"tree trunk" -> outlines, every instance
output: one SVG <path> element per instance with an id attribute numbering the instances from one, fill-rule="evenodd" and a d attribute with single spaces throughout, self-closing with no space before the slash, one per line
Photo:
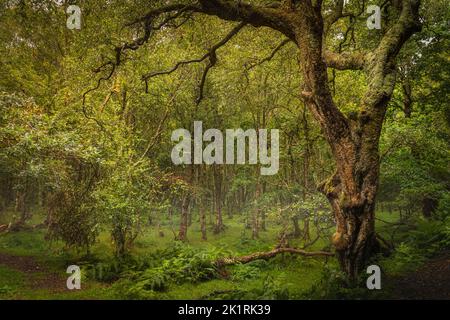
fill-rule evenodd
<path id="1" fill-rule="evenodd" d="M 218 234 L 224 230 L 224 227 L 222 213 L 222 177 L 219 169 L 214 165 L 213 167 L 214 185 L 214 196 L 216 215 L 216 219 L 214 229 L 214 233 Z"/>
<path id="2" fill-rule="evenodd" d="M 403 107 L 404 113 L 406 118 L 410 118 L 412 113 L 412 107 L 413 103 L 412 96 L 412 91 L 411 86 L 408 80 L 406 80 L 402 83 L 403 101 Z"/>
<path id="3" fill-rule="evenodd" d="M 255 207 L 252 211 L 252 225 L 251 223 L 252 231 L 252 239 L 257 239 L 259 238 L 259 234 L 258 217 L 258 211 L 260 211 L 256 208 Z"/>
<path id="4" fill-rule="evenodd" d="M 206 223 L 206 216 L 204 208 L 202 203 L 200 203 L 199 210 L 200 220 L 202 237 L 200 238 L 205 241 L 207 240 Z"/>
<path id="5" fill-rule="evenodd" d="M 366 72 L 368 80 L 367 90 L 361 101 L 356 117 L 347 118 L 339 109 L 335 103 L 330 90 L 326 63 L 324 58 L 323 45 L 324 22 L 319 6 L 315 6 L 306 1 L 299 2 L 300 18 L 294 21 L 294 34 L 300 53 L 299 63 L 302 71 L 304 84 L 302 95 L 308 108 L 321 127 L 335 160 L 336 168 L 335 174 L 320 186 L 321 191 L 326 195 L 333 209 L 336 222 L 336 230 L 332 240 L 336 250 L 341 267 L 351 282 L 355 280 L 358 274 L 377 247 L 374 226 L 375 199 L 378 187 L 379 167 L 379 138 L 388 103 L 392 95 L 396 80 L 396 68 L 395 59 L 404 42 L 416 31 L 421 30 L 418 15 L 419 0 L 404 0 L 398 21 L 386 33 L 375 50 L 367 55 L 358 63 Z"/>
<path id="6" fill-rule="evenodd" d="M 304 220 L 303 234 L 302 237 L 305 242 L 305 243 L 310 241 L 310 234 L 309 217 L 305 217 Z"/>
<path id="7" fill-rule="evenodd" d="M 422 201 L 422 211 L 423 217 L 425 217 L 427 219 L 431 219 L 433 215 L 433 214 L 437 208 L 438 204 L 438 201 L 434 199 L 429 197 L 425 197 Z"/>
<path id="8" fill-rule="evenodd" d="M 260 222 L 260 230 L 265 231 L 266 231 L 266 215 L 265 210 L 260 210 L 259 214 Z M 262 183 L 262 195 L 264 195 L 266 191 L 266 183 L 264 180 Z"/>
<path id="9" fill-rule="evenodd" d="M 327 197 L 332 206 L 336 222 L 336 231 L 332 237 L 332 242 L 336 250 L 339 262 L 343 271 L 348 275 L 350 281 L 356 280 L 357 275 L 371 255 L 377 251 L 378 244 L 376 239 L 374 218 L 375 210 L 375 198 L 378 181 L 378 170 L 375 172 L 362 178 L 360 189 L 361 191 L 350 194 L 350 196 L 345 195 L 342 190 L 347 182 L 341 178 L 336 174 L 328 181 L 320 186 L 321 190 Z"/>
<path id="10" fill-rule="evenodd" d="M 180 227 L 179 232 L 177 238 L 177 240 L 184 241 L 188 240 L 187 239 L 188 217 L 189 197 L 188 195 L 184 195 L 182 200 L 181 209 Z"/>
<path id="11" fill-rule="evenodd" d="M 258 176 L 257 181 L 255 193 L 254 206 L 252 210 L 252 221 L 251 225 L 252 229 L 252 239 L 256 239 L 259 238 L 259 217 L 260 211 L 261 211 L 259 202 L 261 194 L 261 184 L 260 179 Z M 259 167 L 258 165 L 257 168 Z"/>
<path id="12" fill-rule="evenodd" d="M 293 235 L 294 238 L 299 238 L 301 234 L 301 231 L 299 225 L 298 217 L 297 216 L 293 216 L 295 217 L 292 217 L 293 227 L 294 228 Z"/>
<path id="13" fill-rule="evenodd" d="M 239 264 L 243 264 L 262 259 L 263 260 L 267 260 L 276 256 L 280 254 L 288 253 L 293 254 L 297 254 L 302 255 L 308 257 L 316 257 L 320 256 L 325 257 L 333 256 L 334 254 L 330 252 L 325 251 L 309 252 L 301 249 L 286 247 L 279 247 L 281 248 L 276 248 L 270 251 L 264 252 L 256 252 L 249 255 L 237 257 L 228 257 L 219 259 L 215 262 L 216 266 L 220 267 L 230 265 Z"/>

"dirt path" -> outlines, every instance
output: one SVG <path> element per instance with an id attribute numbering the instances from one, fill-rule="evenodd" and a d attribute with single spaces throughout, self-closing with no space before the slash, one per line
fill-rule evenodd
<path id="1" fill-rule="evenodd" d="M 0 265 L 8 267 L 24 273 L 26 274 L 27 285 L 34 289 L 41 289 L 53 292 L 58 292 L 67 291 L 66 284 L 66 278 L 61 275 L 51 271 L 37 261 L 36 258 L 28 256 L 18 256 L 0 253 Z"/>
<path id="2" fill-rule="evenodd" d="M 416 271 L 401 277 L 392 280 L 390 284 L 393 289 L 393 299 L 429 299 L 450 300 L 450 251 L 449 251 L 429 261 L 423 266 Z"/>

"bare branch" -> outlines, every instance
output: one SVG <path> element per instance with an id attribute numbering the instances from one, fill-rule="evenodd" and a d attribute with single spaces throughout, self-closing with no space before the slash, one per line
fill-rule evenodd
<path id="1" fill-rule="evenodd" d="M 281 50 L 287 43 L 291 42 L 291 39 L 284 39 L 278 46 L 274 48 L 271 54 L 258 62 L 252 64 L 246 68 L 246 70 L 250 70 L 257 66 L 269 61 L 273 59 L 277 52 Z"/>
<path id="2" fill-rule="evenodd" d="M 329 14 L 324 17 L 324 32 L 325 36 L 327 36 L 332 26 L 341 19 L 344 18 L 349 17 L 353 25 L 356 20 L 358 16 L 359 18 L 365 11 L 366 0 L 361 0 L 361 5 L 357 13 L 349 12 L 344 12 L 344 0 L 338 0 L 333 10 Z"/>
<path id="3" fill-rule="evenodd" d="M 162 71 L 152 72 L 143 76 L 142 78 L 145 82 L 146 88 L 146 92 L 148 92 L 148 79 L 161 75 L 167 75 L 172 73 L 176 71 L 181 66 L 190 64 L 195 63 L 199 63 L 208 59 L 210 60 L 205 68 L 200 81 L 199 88 L 199 94 L 196 103 L 199 104 L 203 98 L 204 94 L 203 93 L 204 87 L 206 80 L 207 75 L 210 69 L 216 65 L 217 61 L 217 56 L 216 52 L 219 48 L 223 46 L 235 36 L 247 23 L 245 22 L 241 22 L 236 26 L 220 41 L 211 47 L 202 57 L 195 59 L 179 61 L 175 66 L 170 69 Z"/>
<path id="4" fill-rule="evenodd" d="M 240 31 L 246 24 L 246 22 L 241 22 L 241 23 L 231 30 L 231 32 L 221 41 L 212 47 L 209 52 L 209 62 L 207 66 L 206 66 L 202 75 L 202 76 L 199 87 L 199 94 L 196 102 L 198 106 L 202 100 L 204 96 L 204 87 L 206 82 L 206 78 L 208 73 L 210 69 L 216 65 L 217 61 L 217 57 L 216 53 L 217 49 L 224 45 Z"/>
<path id="5" fill-rule="evenodd" d="M 237 264 L 241 263 L 243 264 L 248 263 L 252 261 L 261 259 L 266 260 L 274 257 L 279 254 L 284 253 L 298 254 L 309 257 L 319 256 L 326 257 L 334 256 L 334 253 L 326 251 L 319 251 L 311 252 L 300 249 L 287 247 L 279 247 L 281 248 L 276 248 L 270 251 L 264 252 L 259 252 L 253 253 L 249 255 L 238 257 L 231 257 L 219 259 L 216 263 L 217 266 L 224 266 Z"/>
<path id="6" fill-rule="evenodd" d="M 197 5 L 193 4 L 172 4 L 164 6 L 153 9 L 148 12 L 144 16 L 137 19 L 127 24 L 126 26 L 130 26 L 150 20 L 153 20 L 154 18 L 166 13 L 170 13 L 176 11 L 182 12 L 191 11 L 198 11 L 199 7 Z"/>

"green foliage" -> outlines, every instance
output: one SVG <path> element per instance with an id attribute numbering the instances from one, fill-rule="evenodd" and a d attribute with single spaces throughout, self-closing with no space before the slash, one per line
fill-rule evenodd
<path id="1" fill-rule="evenodd" d="M 201 250 L 184 245 L 178 244 L 166 250 L 158 252 L 159 254 L 152 255 L 155 260 L 146 264 L 142 264 L 139 268 L 130 268 L 123 271 L 121 275 L 123 279 L 114 285 L 116 291 L 120 294 L 132 299 L 143 299 L 154 296 L 155 292 L 162 292 L 168 289 L 170 285 L 180 284 L 184 282 L 194 283 L 214 278 L 218 276 L 218 271 L 214 262 L 220 257 L 224 255 L 224 252 L 220 250 Z"/>
<path id="2" fill-rule="evenodd" d="M 260 272 L 259 268 L 253 265 L 247 264 L 240 264 L 236 266 L 235 267 L 232 271 L 231 279 L 234 281 L 242 281 L 242 280 L 255 278 L 259 276 Z"/>
<path id="3" fill-rule="evenodd" d="M 413 271 L 419 268 L 423 263 L 426 260 L 424 254 L 419 250 L 413 246 L 405 243 L 401 243 L 395 250 L 394 254 L 390 257 L 382 262 L 382 268 L 388 273 L 394 275 L 398 275 L 404 273 Z"/>
<path id="4" fill-rule="evenodd" d="M 81 1 L 83 26 L 79 31 L 68 30 L 65 23 L 67 2 L 48 0 L 0 1 L 0 205 L 1 225 L 19 220 L 47 228 L 45 240 L 68 255 L 83 248 L 91 254 L 79 261 L 89 278 L 113 286 L 119 297 L 154 299 L 169 297 L 175 287 L 186 285 L 180 296 L 187 297 L 188 286 L 219 282 L 218 271 L 212 263 L 230 247 L 234 255 L 269 250 L 279 241 L 278 234 L 290 235 L 295 221 L 304 229 L 304 239 L 289 239 L 294 246 L 328 247 L 334 221 L 327 199 L 316 192 L 316 185 L 329 177 L 335 169 L 332 153 L 319 126 L 307 109 L 299 89 L 305 85 L 297 64 L 298 48 L 291 42 L 274 52 L 282 39 L 275 30 L 246 27 L 217 52 L 217 65 L 209 70 L 204 85 L 204 99 L 198 104 L 198 83 L 211 56 L 200 63 L 177 65 L 178 61 L 201 57 L 236 24 L 200 15 L 191 20 L 184 12 L 170 18 L 169 24 L 152 30 L 150 38 L 137 50 L 123 50 L 120 63 L 110 75 L 110 68 L 117 57 L 114 48 L 142 36 L 142 23 L 128 25 L 143 12 L 168 1 Z M 450 115 L 449 107 L 448 6 L 445 0 L 424 0 L 422 9 L 423 31 L 404 46 L 398 60 L 398 82 L 384 122 L 380 145 L 381 171 L 379 199 L 413 215 L 422 210 L 425 199 L 438 204 L 432 221 L 419 221 L 414 229 L 398 236 L 403 243 L 386 263 L 388 270 L 398 273 L 449 247 L 450 177 L 449 167 Z M 172 130 L 180 128 L 190 129 L 194 120 L 202 120 L 205 128 L 281 128 L 280 171 L 276 176 L 261 177 L 253 165 L 217 167 L 203 166 L 174 166 L 170 159 Z M 321 264 L 281 255 L 268 262 L 262 261 L 232 267 L 223 297 L 280 299 L 297 297 L 286 283 L 301 289 L 313 281 Z M 329 80 L 334 102 L 353 126 L 369 81 L 363 70 L 329 70 Z M 346 54 L 362 50 L 373 51 L 383 31 L 368 31 L 362 18 L 337 20 L 325 41 L 327 49 Z M 0 249 L 19 254 L 49 254 L 42 232 L 33 230 L 27 233 L 8 234 L 0 239 Z M 208 241 L 200 241 L 198 217 L 200 204 L 213 221 L 219 205 L 223 205 L 223 215 L 231 214 L 224 233 L 208 235 Z M 364 293 L 341 287 L 342 274 L 327 268 L 316 297 L 363 297 Z M 180 221 L 180 200 L 189 195 L 189 238 L 193 247 L 178 245 L 160 249 L 171 242 Z M 258 239 L 251 239 L 248 223 L 256 208 L 261 223 L 264 215 L 267 231 L 260 230 Z M 412 85 L 412 113 L 406 116 L 402 86 L 408 82 Z M 374 0 L 369 3 L 385 3 L 386 30 L 394 22 L 391 1 Z M 168 75 L 153 77 L 143 84 L 141 76 L 160 70 L 170 70 L 175 65 L 180 67 Z M 306 285 L 289 277 L 292 269 L 297 276 L 307 269 Z M 346 13 L 360 12 L 360 4 L 356 1 L 346 4 Z M 0 291 L 9 296 L 14 284 L 6 284 Z M 323 1 L 324 11 L 330 10 L 336 1 Z M 152 20 L 156 27 L 170 14 Z M 311 239 L 306 236 L 306 221 L 310 221 Z M 164 231 L 159 238 L 153 238 L 156 229 Z M 249 2 L 261 5 L 271 2 L 256 0 Z M 246 288 L 233 288 L 241 282 Z M 207 232 L 214 227 L 207 222 Z"/>
<path id="5" fill-rule="evenodd" d="M 92 214 L 91 206 L 87 205 L 86 200 L 82 202 L 80 201 L 78 196 L 73 194 L 69 195 L 60 193 L 55 195 L 55 201 L 53 204 L 57 208 L 53 211 L 52 220 L 48 232 L 47 238 L 51 240 L 63 240 L 68 247 L 85 248 L 88 252 L 90 247 L 94 243 L 99 232 L 99 226 L 97 217 Z"/>
<path id="6" fill-rule="evenodd" d="M 439 201 L 438 206 L 436 212 L 436 217 L 441 220 L 445 220 L 449 218 L 450 216 L 450 192 L 445 192 Z"/>
<path id="7" fill-rule="evenodd" d="M 23 274 L 11 268 L 3 267 L 5 266 L 0 266 L 0 299 L 10 299 L 14 297 L 24 286 L 24 278 L 25 278 Z"/>
<path id="8" fill-rule="evenodd" d="M 213 299 L 238 300 L 285 300 L 290 299 L 289 292 L 285 286 L 281 282 L 276 280 L 271 276 L 267 276 L 255 287 L 248 290 L 238 289 L 234 290 L 230 290 L 223 292 L 214 292 L 206 297 L 204 298 Z"/>
<path id="9" fill-rule="evenodd" d="M 440 251 L 444 251 L 450 249 L 450 219 L 448 218 L 443 221 L 421 221 L 417 223 L 417 228 L 409 232 L 407 236 L 408 242 L 414 245 L 426 255 L 431 256 L 436 253 Z"/>
<path id="10" fill-rule="evenodd" d="M 326 265 L 322 270 L 320 280 L 315 283 L 310 289 L 300 294 L 301 299 L 321 299 L 342 300 L 379 299 L 384 299 L 388 294 L 382 290 L 367 290 L 366 283 L 367 275 L 363 271 L 353 284 L 348 284 L 345 274 L 334 265 Z"/>

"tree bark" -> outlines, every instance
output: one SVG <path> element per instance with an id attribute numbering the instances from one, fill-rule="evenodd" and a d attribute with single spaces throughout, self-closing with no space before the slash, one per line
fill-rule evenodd
<path id="1" fill-rule="evenodd" d="M 402 84 L 403 102 L 403 107 L 404 113 L 406 118 L 410 118 L 412 113 L 413 100 L 412 97 L 412 90 L 410 82 L 406 79 Z"/>
<path id="2" fill-rule="evenodd" d="M 293 216 L 295 217 L 292 217 L 293 227 L 293 232 L 292 236 L 295 238 L 299 238 L 301 236 L 301 232 L 299 224 L 299 218 L 297 216 Z"/>
<path id="3" fill-rule="evenodd" d="M 237 264 L 241 263 L 243 264 L 248 263 L 252 261 L 262 259 L 267 260 L 276 256 L 279 254 L 286 253 L 297 254 L 310 257 L 318 256 L 322 256 L 326 257 L 335 255 L 334 253 L 325 251 L 309 252 L 301 249 L 285 247 L 277 248 L 267 252 L 257 252 L 249 255 L 238 257 L 230 257 L 219 259 L 215 264 L 219 266 L 224 266 Z"/>
<path id="4" fill-rule="evenodd" d="M 221 169 L 216 168 L 216 165 L 213 165 L 214 190 L 214 198 L 216 214 L 216 219 L 214 229 L 214 233 L 219 234 L 217 233 L 221 233 L 224 229 L 223 219 L 222 212 L 222 176 L 220 170 Z"/>
<path id="5" fill-rule="evenodd" d="M 425 217 L 427 219 L 431 219 L 438 206 L 438 201 L 435 199 L 428 197 L 424 197 L 422 200 L 422 211 L 423 217 Z"/>
<path id="6" fill-rule="evenodd" d="M 179 232 L 177 238 L 177 240 L 184 241 L 188 240 L 187 239 L 188 217 L 189 199 L 189 195 L 184 195 L 182 201 L 181 208 L 180 227 Z"/>
<path id="7" fill-rule="evenodd" d="M 322 128 L 336 162 L 336 172 L 331 178 L 320 186 L 320 190 L 326 195 L 333 209 L 336 222 L 336 231 L 332 238 L 342 270 L 346 273 L 350 281 L 355 280 L 357 275 L 373 252 L 377 249 L 374 225 L 375 198 L 377 193 L 379 172 L 379 139 L 388 101 L 391 97 L 395 83 L 395 59 L 403 43 L 418 29 L 418 11 L 419 1 L 411 0 L 404 0 L 398 22 L 387 31 L 376 50 L 366 56 L 364 67 L 369 80 L 367 91 L 361 103 L 357 118 L 353 120 L 347 119 L 335 105 L 329 88 L 326 64 L 322 57 L 323 29 L 323 22 L 320 9 L 302 1 L 301 12 L 305 15 L 298 21 L 295 32 L 301 55 L 300 63 L 305 84 L 303 95 L 309 109 Z"/>
<path id="8" fill-rule="evenodd" d="M 200 238 L 204 241 L 208 240 L 207 239 L 206 224 L 206 216 L 203 204 L 201 203 L 200 202 L 199 210 L 200 220 L 202 237 Z"/>

